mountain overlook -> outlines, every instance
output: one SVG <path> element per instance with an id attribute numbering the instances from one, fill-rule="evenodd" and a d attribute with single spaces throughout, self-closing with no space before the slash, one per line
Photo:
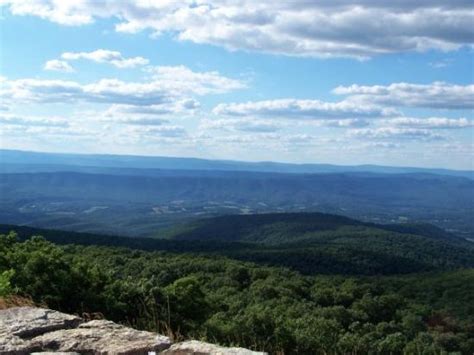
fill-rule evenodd
<path id="1" fill-rule="evenodd" d="M 239 354 L 300 355 L 474 355 L 474 0 L 343 0 L 285 0 L 281 1 L 225 0 L 0 0 L 0 354 L 20 355 L 42 351 L 134 355 L 235 355 Z"/>

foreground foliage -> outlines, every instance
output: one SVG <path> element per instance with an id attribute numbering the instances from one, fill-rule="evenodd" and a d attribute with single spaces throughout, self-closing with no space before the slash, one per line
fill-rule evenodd
<path id="1" fill-rule="evenodd" d="M 176 336 L 193 337 L 229 345 L 238 345 L 271 352 L 298 353 L 344 353 L 363 354 L 371 352 L 396 354 L 403 353 L 438 354 L 443 352 L 474 353 L 474 301 L 474 269 L 467 269 L 443 273 L 377 277 L 303 276 L 287 269 L 266 267 L 216 256 L 208 257 L 185 254 L 178 255 L 161 252 L 147 252 L 122 248 L 69 245 L 59 247 L 37 236 L 21 243 L 11 234 L 0 236 L 0 293 L 24 295 L 58 310 L 75 313 L 100 312 L 107 318 L 140 328 L 172 333 Z"/>

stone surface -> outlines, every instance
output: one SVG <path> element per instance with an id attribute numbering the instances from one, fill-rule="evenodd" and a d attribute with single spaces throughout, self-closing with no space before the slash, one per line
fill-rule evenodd
<path id="1" fill-rule="evenodd" d="M 38 335 L 59 329 L 64 329 L 77 327 L 77 326 L 84 321 L 79 317 L 66 314 L 48 309 L 32 307 L 15 307 L 0 311 L 0 331 L 4 331 L 21 338 L 31 338 Z"/>
<path id="2" fill-rule="evenodd" d="M 0 329 L 0 354 L 5 355 L 18 355 L 29 354 L 34 351 L 37 350 L 28 340 L 24 340 L 19 337 L 13 335 Z"/>
<path id="3" fill-rule="evenodd" d="M 152 353 L 156 354 L 181 355 L 195 354 L 200 355 L 252 355 L 265 354 L 241 348 L 227 348 L 207 343 L 196 341 L 187 341 L 171 345 L 169 337 L 150 332 L 136 330 L 105 320 L 94 320 L 87 322 L 78 317 L 47 309 L 28 307 L 16 307 L 0 311 L 0 354 L 7 355 L 41 354 L 46 355 L 53 353 L 66 355 L 85 354 L 129 354 L 138 355 Z"/>
<path id="4" fill-rule="evenodd" d="M 161 354 L 166 355 L 192 355 L 190 354 L 199 355 L 262 355 L 266 353 L 261 352 L 255 352 L 247 349 L 241 348 L 233 348 L 223 347 L 208 343 L 192 340 L 174 344 L 168 349 L 162 352 Z"/>
<path id="5" fill-rule="evenodd" d="M 170 338 L 150 332 L 140 331 L 119 325 L 110 321 L 102 320 L 94 320 L 80 325 L 74 329 L 59 330 L 47 333 L 37 337 L 32 340 L 33 344 L 45 350 L 53 351 L 101 354 L 146 354 L 151 351 L 160 351 L 167 348 L 171 345 Z"/>

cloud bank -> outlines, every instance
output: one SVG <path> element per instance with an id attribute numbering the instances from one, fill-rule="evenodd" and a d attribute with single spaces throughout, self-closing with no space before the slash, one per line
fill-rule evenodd
<path id="1" fill-rule="evenodd" d="M 388 106 L 417 107 L 443 109 L 474 109 L 474 85 L 459 85 L 442 82 L 434 82 L 430 84 L 417 84 L 401 82 L 384 86 L 380 85 L 366 86 L 354 84 L 349 86 L 340 86 L 334 89 L 333 93 L 339 95 L 349 95 L 352 101 L 362 103 L 367 102 L 381 104 Z"/>
<path id="2" fill-rule="evenodd" d="M 292 119 L 330 119 L 374 117 L 392 116 L 398 113 L 395 109 L 383 107 L 366 103 L 362 104 L 357 102 L 346 101 L 334 102 L 325 102 L 317 100 L 301 100 L 288 98 L 290 99 L 284 99 L 257 101 L 242 103 L 237 103 L 219 104 L 213 109 L 213 113 L 217 115 L 238 116 Z"/>
<path id="3" fill-rule="evenodd" d="M 113 18 L 116 22 L 116 31 L 131 33 L 150 31 L 154 37 L 169 33 L 177 39 L 220 46 L 232 50 L 242 50 L 295 56 L 318 57 L 350 57 L 363 59 L 382 54 L 431 50 L 452 51 L 465 46 L 472 47 L 474 40 L 474 9 L 470 0 L 384 1 L 371 0 L 345 1 L 340 0 L 259 2 L 244 0 L 230 2 L 225 0 L 208 1 L 200 0 L 187 2 L 161 1 L 123 1 L 107 0 L 97 1 L 75 0 L 63 1 L 45 0 L 41 1 L 2 0 L 3 5 L 8 7 L 13 15 L 32 15 L 66 26 L 76 26 L 87 25 L 99 19 Z"/>
<path id="4" fill-rule="evenodd" d="M 5 100 L 24 101 L 50 103 L 62 103 L 82 101 L 92 103 L 105 103 L 140 106 L 152 106 L 168 104 L 174 107 L 179 104 L 181 108 L 194 109 L 198 104 L 188 96 L 216 94 L 224 93 L 246 87 L 244 83 L 239 80 L 226 77 L 221 75 L 217 72 L 195 72 L 184 66 L 166 66 L 152 68 L 152 77 L 147 80 L 136 82 L 128 82 L 117 79 L 103 79 L 87 84 L 83 84 L 73 81 L 37 79 L 32 78 L 12 80 L 3 79 L 0 91 L 0 97 Z"/>

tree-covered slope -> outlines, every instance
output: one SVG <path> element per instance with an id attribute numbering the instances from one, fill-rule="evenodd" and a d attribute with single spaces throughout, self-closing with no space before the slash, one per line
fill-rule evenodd
<path id="1" fill-rule="evenodd" d="M 49 240 L 61 244 L 72 244 L 116 246 L 152 251 L 157 250 L 171 252 L 217 255 L 268 265 L 289 267 L 305 274 L 389 275 L 438 270 L 448 270 L 460 267 L 474 267 L 474 244 L 451 235 L 435 227 L 423 225 L 375 225 L 336 215 L 298 213 L 300 214 L 270 214 L 239 216 L 226 216 L 199 221 L 171 231 L 166 235 L 167 239 L 131 238 L 82 233 L 67 232 L 6 225 L 0 226 L 0 232 L 17 231 L 22 238 L 32 235 L 42 235 Z"/>
<path id="2" fill-rule="evenodd" d="M 270 213 L 266 214 L 244 215 L 228 215 L 198 220 L 169 231 L 169 237 L 178 240 L 216 240 L 257 242 L 267 244 L 273 244 L 292 243 L 300 241 L 309 242 L 313 241 L 323 242 L 335 236 L 345 237 L 350 236 L 355 237 L 378 232 L 385 235 L 392 233 L 419 235 L 435 239 L 442 239 L 452 242 L 460 242 L 461 239 L 437 227 L 427 224 L 390 224 L 386 225 L 362 222 L 354 219 L 342 216 L 322 213 Z"/>
<path id="3" fill-rule="evenodd" d="M 226 345 L 236 345 L 277 354 L 323 354 L 336 353 L 366 354 L 370 353 L 393 354 L 442 354 L 447 353 L 472 354 L 474 350 L 472 331 L 474 324 L 473 294 L 474 274 L 472 269 L 394 277 L 303 276 L 297 272 L 233 260 L 219 256 L 208 257 L 200 255 L 147 252 L 122 248 L 77 245 L 57 246 L 37 237 L 20 243 L 12 236 L 1 235 L 0 240 L 0 297 L 27 296 L 40 303 L 59 310 L 78 314 L 100 312 L 107 318 L 139 328 L 165 332 L 179 338 L 192 337 Z"/>
<path id="4" fill-rule="evenodd" d="M 231 250 L 225 254 L 235 258 L 274 265 L 285 265 L 305 273 L 384 274 L 392 274 L 439 269 L 474 266 L 474 244 L 430 225 L 380 225 L 362 222 L 341 216 L 315 213 L 244 215 L 223 216 L 202 220 L 185 225 L 171 232 L 169 238 L 180 241 L 206 241 L 255 243 L 255 247 L 243 252 L 237 249 Z"/>

